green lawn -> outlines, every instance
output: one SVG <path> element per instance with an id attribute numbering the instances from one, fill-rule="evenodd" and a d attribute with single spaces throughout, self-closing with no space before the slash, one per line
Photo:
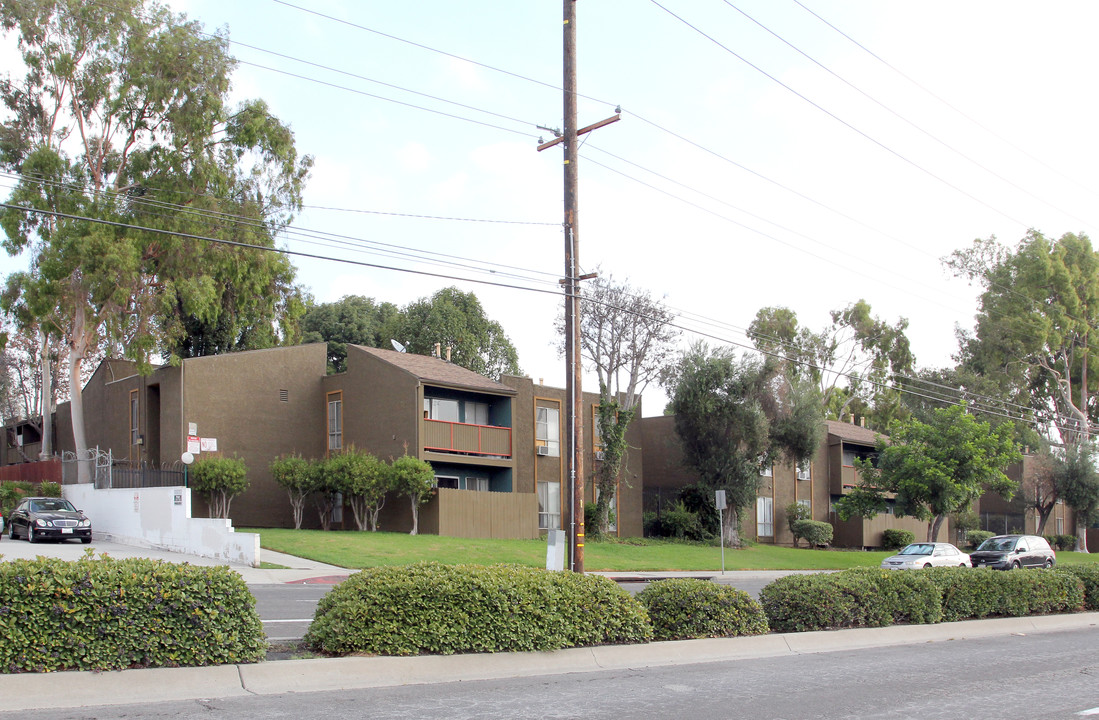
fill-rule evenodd
<path id="1" fill-rule="evenodd" d="M 546 545 L 545 540 L 498 540 L 443 537 L 431 535 L 411 536 L 403 533 L 274 529 L 240 529 L 261 534 L 261 547 L 346 568 L 362 568 L 386 565 L 400 565 L 429 560 L 446 564 L 469 563 L 479 564 L 510 563 L 539 567 L 545 565 Z M 720 571 L 721 555 L 720 548 L 649 540 L 636 545 L 617 542 L 588 542 L 585 549 L 585 571 Z M 731 570 L 841 569 L 866 566 L 875 567 L 891 552 L 828 551 L 758 545 L 745 549 L 725 551 L 725 568 Z M 1057 561 L 1067 565 L 1099 562 L 1099 554 L 1059 552 Z"/>
<path id="2" fill-rule="evenodd" d="M 542 540 L 498 540 L 455 538 L 430 535 L 411 536 L 402 533 L 273 529 L 240 529 L 261 534 L 261 547 L 348 568 L 408 564 L 431 559 L 446 564 L 469 563 L 479 564 L 512 563 L 540 567 L 545 565 L 546 543 Z M 648 542 L 644 546 L 589 541 L 585 549 L 585 569 L 589 571 L 719 571 L 721 566 L 720 548 L 676 543 Z M 725 567 L 729 570 L 795 569 L 843 569 L 862 566 L 877 566 L 890 552 L 852 552 L 799 549 L 761 545 L 745 549 L 725 551 Z"/>

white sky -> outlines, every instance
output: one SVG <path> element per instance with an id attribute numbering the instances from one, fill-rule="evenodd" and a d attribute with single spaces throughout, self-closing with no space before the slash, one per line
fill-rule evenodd
<path id="1" fill-rule="evenodd" d="M 761 306 L 787 305 L 814 331 L 828 324 L 828 312 L 863 298 L 888 322 L 904 316 L 920 366 L 950 365 L 956 324 L 972 326 L 976 290 L 944 273 L 938 258 L 991 234 L 1012 245 L 1032 226 L 1053 238 L 1069 231 L 1096 234 L 1099 152 L 1094 131 L 1099 101 L 1094 44 L 1099 2 L 1074 1 L 952 0 L 660 0 L 661 4 L 725 46 L 725 50 L 648 0 L 577 0 L 579 91 L 581 126 L 609 117 L 620 103 L 623 121 L 590 134 L 580 152 L 580 261 L 653 293 L 692 318 L 683 322 L 730 342 L 747 343 L 743 331 Z M 169 4 L 209 27 L 228 26 L 233 40 L 316 64 L 311 66 L 235 44 L 234 92 L 241 98 L 262 97 L 295 131 L 299 150 L 317 157 L 305 203 L 371 213 L 306 209 L 294 228 L 345 237 L 307 242 L 292 233 L 283 242 L 291 250 L 556 291 L 563 267 L 561 151 L 535 152 L 539 125 L 562 127 L 562 94 L 554 89 L 389 38 L 383 33 L 556 86 L 561 85 L 561 1 L 505 0 L 294 0 L 295 4 L 377 31 L 369 32 L 270 0 L 174 0 Z M 551 295 L 298 257 L 299 280 L 323 303 L 354 293 L 401 305 L 452 284 L 475 293 L 516 344 L 524 373 L 563 387 L 564 365 L 554 350 L 553 325 L 559 302 Z M 447 255 L 464 266 L 426 264 L 382 253 L 368 242 Z M 322 69 L 318 64 L 514 118 L 495 117 Z M 549 223 L 542 226 L 393 217 L 376 212 Z M 941 102 L 804 10 L 809 8 L 946 103 Z M 369 97 L 365 92 L 500 126 L 487 127 Z M 645 395 L 645 415 L 660 414 L 666 399 L 658 387 Z M 357 91 L 318 84 L 247 63 L 263 65 Z M 689 145 L 653 123 L 693 141 Z"/>

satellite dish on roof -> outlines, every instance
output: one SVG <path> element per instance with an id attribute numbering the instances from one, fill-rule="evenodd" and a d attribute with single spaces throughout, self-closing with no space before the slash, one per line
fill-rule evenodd
<path id="1" fill-rule="evenodd" d="M 392 348 L 398 352 L 403 353 L 407 352 L 405 346 L 401 343 L 394 339 L 391 339 Z"/>

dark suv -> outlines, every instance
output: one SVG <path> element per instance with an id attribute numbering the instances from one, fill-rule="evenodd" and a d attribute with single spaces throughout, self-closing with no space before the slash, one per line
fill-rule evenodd
<path id="1" fill-rule="evenodd" d="M 1052 568 L 1056 562 L 1056 555 L 1044 538 L 1032 535 L 1002 535 L 992 537 L 983 542 L 976 550 L 970 553 L 972 567 L 987 567 L 1006 570 L 1024 567 L 1037 567 Z"/>

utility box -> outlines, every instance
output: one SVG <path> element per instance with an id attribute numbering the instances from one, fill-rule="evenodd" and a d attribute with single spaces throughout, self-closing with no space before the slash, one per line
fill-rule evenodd
<path id="1" fill-rule="evenodd" d="M 549 530 L 547 540 L 546 569 L 553 571 L 563 571 L 566 546 L 565 532 L 562 530 Z"/>

